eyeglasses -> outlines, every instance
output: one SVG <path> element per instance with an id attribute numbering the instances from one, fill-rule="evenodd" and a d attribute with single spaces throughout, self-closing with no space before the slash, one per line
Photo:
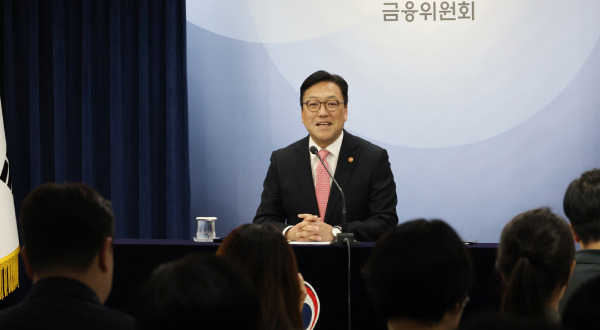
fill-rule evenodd
<path id="1" fill-rule="evenodd" d="M 320 110 L 322 104 L 325 104 L 325 109 L 330 112 L 332 112 L 336 111 L 339 107 L 340 103 L 343 104 L 344 102 L 337 100 L 328 100 L 324 102 L 321 102 L 316 100 L 312 100 L 307 102 L 301 103 L 306 105 L 308 110 L 312 112 L 316 112 L 316 111 Z"/>

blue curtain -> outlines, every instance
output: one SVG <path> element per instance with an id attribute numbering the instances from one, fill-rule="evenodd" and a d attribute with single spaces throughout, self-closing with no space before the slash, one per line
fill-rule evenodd
<path id="1" fill-rule="evenodd" d="M 3 107 L 10 172 L 17 213 L 24 197 L 31 189 L 44 182 L 80 181 L 89 184 L 112 202 L 116 218 L 116 238 L 191 238 L 194 225 L 190 217 L 188 142 L 185 13 L 185 0 L 51 0 L 1 0 L 1 36 L 0 95 Z"/>

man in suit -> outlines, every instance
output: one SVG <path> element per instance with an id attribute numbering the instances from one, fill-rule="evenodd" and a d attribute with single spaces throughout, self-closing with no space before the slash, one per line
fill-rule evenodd
<path id="1" fill-rule="evenodd" d="M 113 273 L 113 256 L 114 216 L 109 202 L 103 198 L 89 186 L 78 183 L 67 183 L 60 185 L 47 182 L 30 193 L 24 201 L 20 217 L 20 225 L 23 245 L 21 253 L 27 273 L 33 282 L 33 287 L 27 297 L 18 305 L 0 312 L 0 329 L 97 329 L 116 330 L 135 329 L 137 325 L 133 317 L 122 312 L 110 309 L 103 305 L 110 293 Z"/>
<path id="2" fill-rule="evenodd" d="M 342 77 L 323 71 L 317 71 L 308 77 L 301 86 L 300 97 L 302 120 L 310 135 L 272 153 L 271 162 L 264 183 L 264 188 L 254 222 L 259 223 L 270 223 L 278 227 L 289 241 L 332 241 L 337 234 L 341 232 L 342 196 L 316 155 L 309 151 L 312 146 L 316 147 L 329 170 L 343 190 L 346 200 L 348 228 L 360 241 L 374 241 L 388 229 L 397 225 L 398 219 L 396 212 L 397 197 L 395 184 L 386 150 L 345 131 L 344 126 L 348 113 L 348 85 Z"/>
<path id="3" fill-rule="evenodd" d="M 564 211 L 570 222 L 575 242 L 579 243 L 581 249 L 575 253 L 575 266 L 565 292 L 559 304 L 559 312 L 564 312 L 567 304 L 571 297 L 581 285 L 596 276 L 600 275 L 600 169 L 593 169 L 583 173 L 578 179 L 572 181 L 566 190 L 563 202 Z"/>

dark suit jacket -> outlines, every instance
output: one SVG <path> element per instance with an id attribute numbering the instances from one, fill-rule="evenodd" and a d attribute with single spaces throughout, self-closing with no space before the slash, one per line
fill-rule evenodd
<path id="1" fill-rule="evenodd" d="M 354 233 L 359 241 L 376 241 L 382 233 L 398 224 L 396 209 L 397 201 L 396 188 L 386 150 L 358 137 L 351 135 L 345 131 L 334 177 L 343 190 L 346 200 L 348 231 Z M 254 223 L 271 223 L 283 231 L 285 227 L 299 223 L 298 213 L 318 214 L 318 207 L 311 169 L 309 149 L 309 138 L 308 136 L 282 149 L 277 150 L 272 153 L 270 166 L 265 179 L 261 202 L 254 219 Z M 342 201 L 341 194 L 333 182 L 332 184 L 324 221 L 333 226 L 341 225 Z"/>
<path id="2" fill-rule="evenodd" d="M 573 294 L 586 282 L 599 275 L 600 275 L 600 250 L 591 249 L 581 250 L 575 252 L 575 260 L 576 264 L 564 294 L 559 304 L 559 312 L 563 313 L 569 300 L 570 300 Z"/>
<path id="3" fill-rule="evenodd" d="M 62 277 L 43 278 L 35 284 L 27 297 L 18 305 L 7 309 L 0 312 L 0 329 L 23 330 L 41 329 L 48 330 L 56 329 L 67 330 L 71 329 L 114 330 L 132 330 L 138 328 L 135 319 L 131 316 L 119 311 L 110 309 L 102 305 L 98 297 L 93 290 L 84 284 L 73 279 Z"/>

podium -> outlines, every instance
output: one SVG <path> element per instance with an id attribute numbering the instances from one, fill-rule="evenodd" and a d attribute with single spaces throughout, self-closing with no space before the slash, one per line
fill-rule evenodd
<path id="1" fill-rule="evenodd" d="M 191 240 L 121 239 L 114 239 L 114 253 L 115 267 L 112 291 L 105 305 L 136 315 L 137 292 L 155 267 L 164 262 L 172 261 L 190 253 L 200 252 L 214 255 L 220 243 L 198 243 Z M 320 302 L 320 314 L 315 329 L 347 329 L 348 318 L 347 293 L 348 248 L 326 245 L 292 245 L 298 261 L 298 267 L 304 278 L 315 290 Z M 496 252 L 496 244 L 475 244 L 467 247 L 472 257 L 475 271 L 475 281 L 470 293 L 471 301 L 466 307 L 463 316 L 463 321 L 482 311 L 498 311 L 501 289 L 500 277 L 494 271 L 494 264 Z M 375 243 L 361 243 L 350 247 L 351 261 L 351 281 L 350 285 L 351 303 L 351 320 L 353 329 L 386 329 L 386 324 L 373 309 L 361 272 Z"/>

